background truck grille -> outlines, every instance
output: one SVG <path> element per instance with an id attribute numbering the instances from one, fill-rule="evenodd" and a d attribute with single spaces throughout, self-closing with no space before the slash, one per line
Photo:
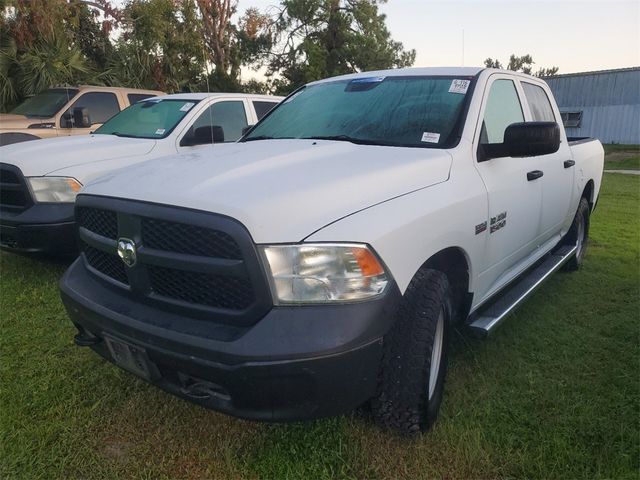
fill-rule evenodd
<path id="1" fill-rule="evenodd" d="M 18 168 L 12 165 L 4 164 L 0 164 L 0 208 L 7 210 L 19 212 L 24 210 L 32 204 L 31 197 L 26 181 Z"/>
<path id="2" fill-rule="evenodd" d="M 163 304 L 174 309 L 187 309 L 193 317 L 211 312 L 207 317 L 247 324 L 257 320 L 257 316 L 271 307 L 271 297 L 267 283 L 259 263 L 255 247 L 246 229 L 234 219 L 209 213 L 186 211 L 170 207 L 80 195 L 76 203 L 76 218 L 79 226 L 84 262 L 108 280 L 115 280 L 114 286 L 122 288 L 124 293 L 151 304 Z M 137 262 L 130 268 L 117 256 L 117 242 L 119 238 L 136 239 Z"/>

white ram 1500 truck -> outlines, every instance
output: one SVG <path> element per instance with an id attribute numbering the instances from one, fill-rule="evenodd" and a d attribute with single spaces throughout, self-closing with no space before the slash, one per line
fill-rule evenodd
<path id="1" fill-rule="evenodd" d="M 76 231 L 73 215 L 75 197 L 83 184 L 113 170 L 166 155 L 192 151 L 213 143 L 234 142 L 241 137 L 245 129 L 254 124 L 280 101 L 282 97 L 258 95 L 215 93 L 187 93 L 144 99 L 117 114 L 90 135 L 46 139 L 36 142 L 26 142 L 0 147 L 0 248 L 18 253 L 43 253 L 63 255 L 77 252 Z"/>
<path id="2" fill-rule="evenodd" d="M 460 323 L 481 334 L 489 333 L 547 277 L 558 268 L 578 269 L 584 257 L 590 216 L 599 195 L 604 153 L 599 141 L 567 139 L 551 91 L 542 79 L 507 71 L 472 68 L 425 68 L 354 74 L 311 83 L 293 93 L 239 141 L 212 159 L 207 151 L 134 166 L 92 182 L 78 197 L 76 211 L 83 252 L 61 279 L 62 299 L 78 332 L 75 341 L 166 390 L 204 406 L 246 418 L 279 421 L 339 414 L 370 400 L 377 420 L 405 433 L 425 430 L 434 422 L 442 397 L 452 328 Z"/>

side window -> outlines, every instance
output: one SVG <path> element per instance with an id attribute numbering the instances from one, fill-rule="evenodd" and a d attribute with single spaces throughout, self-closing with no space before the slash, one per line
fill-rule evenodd
<path id="1" fill-rule="evenodd" d="M 265 115 L 277 105 L 277 102 L 261 101 L 252 101 L 257 117 L 258 121 L 262 119 Z"/>
<path id="2" fill-rule="evenodd" d="M 554 122 L 556 121 L 550 101 L 544 89 L 539 86 L 530 83 L 522 82 L 522 86 L 531 112 L 533 121 L 550 121 Z"/>
<path id="3" fill-rule="evenodd" d="M 138 94 L 130 93 L 126 95 L 131 106 L 132 105 L 142 100 L 156 96 L 152 94 Z"/>
<path id="4" fill-rule="evenodd" d="M 69 114 L 72 119 L 74 108 L 87 108 L 89 113 L 92 124 L 103 124 L 114 115 L 120 111 L 119 104 L 115 94 L 107 92 L 92 92 L 83 94 L 63 115 Z"/>
<path id="5" fill-rule="evenodd" d="M 514 123 L 524 122 L 524 117 L 519 98 L 513 80 L 499 79 L 492 83 L 485 109 L 480 142 L 482 144 L 501 144 L 504 140 L 504 134 L 507 127 Z"/>
<path id="6" fill-rule="evenodd" d="M 194 132 L 197 128 L 205 126 L 219 126 L 223 128 L 225 142 L 233 142 L 237 140 L 241 137 L 243 128 L 248 125 L 243 101 L 222 101 L 214 104 L 205 110 L 195 122 L 189 131 Z"/>

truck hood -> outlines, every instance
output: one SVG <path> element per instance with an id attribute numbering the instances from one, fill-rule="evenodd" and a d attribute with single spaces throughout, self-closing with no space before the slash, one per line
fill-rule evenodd
<path id="1" fill-rule="evenodd" d="M 17 166 L 25 176 L 33 176 L 56 175 L 58 171 L 65 169 L 64 176 L 74 176 L 73 167 L 124 157 L 132 157 L 147 154 L 155 145 L 156 141 L 152 139 L 138 139 L 118 137 L 111 135 L 77 135 L 18 143 L 0 147 L 0 161 Z M 84 179 L 76 177 L 82 184 Z"/>
<path id="2" fill-rule="evenodd" d="M 25 116 L 21 115 L 9 114 L 0 114 L 0 130 L 17 129 L 22 129 L 27 128 L 30 124 L 52 122 L 52 119 L 34 118 L 29 118 Z"/>
<path id="3" fill-rule="evenodd" d="M 235 218 L 246 225 L 256 243 L 296 242 L 331 222 L 380 202 L 447 180 L 452 160 L 450 154 L 444 150 L 357 145 L 347 142 L 312 140 L 265 140 L 221 146 L 191 154 L 166 157 L 149 161 L 103 176 L 86 186 L 81 193 L 131 199 L 183 207 L 222 214 Z"/>

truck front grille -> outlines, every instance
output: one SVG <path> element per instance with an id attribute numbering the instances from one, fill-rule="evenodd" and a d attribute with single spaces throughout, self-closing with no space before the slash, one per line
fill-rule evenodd
<path id="1" fill-rule="evenodd" d="M 0 208 L 10 211 L 19 212 L 23 211 L 32 204 L 31 196 L 25 179 L 20 169 L 12 165 L 0 163 Z"/>
<path id="2" fill-rule="evenodd" d="M 84 261 L 93 273 L 122 290 L 123 294 L 135 297 L 146 303 L 160 305 L 192 315 L 242 325 L 253 323 L 271 307 L 271 299 L 268 286 L 260 265 L 255 247 L 247 231 L 239 222 L 224 216 L 163 206 L 80 195 L 76 203 L 76 217 L 79 228 Z M 129 267 L 118 257 L 117 246 L 119 238 L 135 241 L 136 262 Z"/>

